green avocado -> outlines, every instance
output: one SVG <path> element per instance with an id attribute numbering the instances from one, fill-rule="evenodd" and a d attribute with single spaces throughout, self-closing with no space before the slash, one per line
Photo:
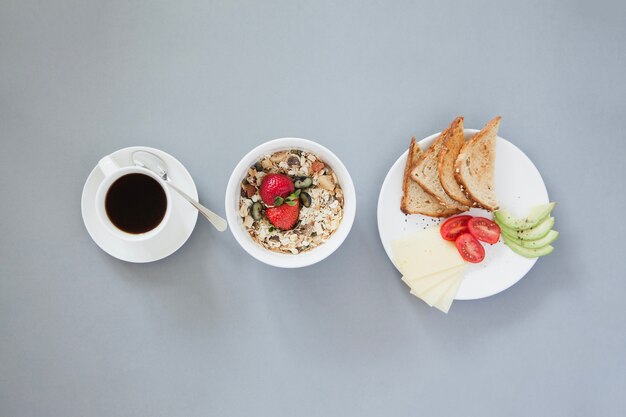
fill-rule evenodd
<path id="1" fill-rule="evenodd" d="M 525 218 L 518 218 L 512 215 L 508 210 L 504 209 L 496 211 L 494 215 L 498 222 L 500 224 L 514 230 L 525 230 L 533 228 L 543 220 L 548 217 L 557 203 L 552 202 L 550 203 L 544 204 L 534 207 Z"/>
<path id="2" fill-rule="evenodd" d="M 549 217 L 544 220 L 531 229 L 523 230 L 517 230 L 511 229 L 498 221 L 496 221 L 501 227 L 502 234 L 506 235 L 509 237 L 521 240 L 532 241 L 540 239 L 545 237 L 550 231 L 554 225 L 554 217 Z"/>
<path id="3" fill-rule="evenodd" d="M 545 236 L 539 239 L 535 240 L 523 240 L 507 235 L 506 236 L 511 242 L 528 249 L 538 249 L 543 247 L 549 245 L 555 241 L 559 235 L 558 231 L 550 230 Z"/>
<path id="4" fill-rule="evenodd" d="M 516 230 L 510 229 L 504 225 L 500 225 L 500 230 L 501 228 L 503 234 L 507 235 L 510 237 L 521 240 L 538 240 L 545 237 L 550 231 L 554 225 L 554 217 L 549 217 L 543 221 L 536 226 L 531 229 L 521 230 Z"/>
<path id="5" fill-rule="evenodd" d="M 516 243 L 505 234 L 501 236 L 503 236 L 505 244 L 512 250 L 518 254 L 525 257 L 530 258 L 535 258 L 547 255 L 551 253 L 554 249 L 554 247 L 550 245 L 547 245 L 540 248 L 527 248 L 520 245 Z"/>

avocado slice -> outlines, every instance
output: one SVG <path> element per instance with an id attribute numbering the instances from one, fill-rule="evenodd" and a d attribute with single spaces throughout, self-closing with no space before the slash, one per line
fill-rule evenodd
<path id="1" fill-rule="evenodd" d="M 550 230 L 545 236 L 539 239 L 535 240 L 523 240 L 507 235 L 506 236 L 511 242 L 528 249 L 537 249 L 549 245 L 555 241 L 559 235 L 558 231 Z"/>
<path id="2" fill-rule="evenodd" d="M 527 248 L 517 244 L 511 239 L 506 235 L 504 233 L 503 237 L 505 244 L 512 250 L 516 253 L 522 256 L 529 258 L 535 258 L 553 253 L 554 247 L 550 245 L 547 245 L 540 248 Z"/>
<path id="3" fill-rule="evenodd" d="M 512 215 L 508 210 L 504 209 L 496 211 L 494 214 L 499 223 L 504 225 L 510 229 L 517 230 L 525 230 L 533 228 L 543 220 L 550 215 L 556 204 L 555 202 L 539 205 L 530 210 L 529 214 L 524 218 L 518 218 Z"/>
<path id="4" fill-rule="evenodd" d="M 554 225 L 554 217 L 548 217 L 533 228 L 521 231 L 508 228 L 508 227 L 496 221 L 501 228 L 502 234 L 506 235 L 513 238 L 521 240 L 530 241 L 537 240 L 545 237 L 550 231 Z"/>

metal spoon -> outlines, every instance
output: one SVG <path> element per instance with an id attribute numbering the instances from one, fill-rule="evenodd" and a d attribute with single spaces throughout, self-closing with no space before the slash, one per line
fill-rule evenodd
<path id="1" fill-rule="evenodd" d="M 196 208 L 205 218 L 211 222 L 218 231 L 222 232 L 227 229 L 227 223 L 224 219 L 203 206 L 173 184 L 168 176 L 167 164 L 159 157 L 151 152 L 143 151 L 135 151 L 132 155 L 133 163 L 138 166 L 143 167 L 153 172 L 161 178 L 168 186 L 179 194 Z"/>

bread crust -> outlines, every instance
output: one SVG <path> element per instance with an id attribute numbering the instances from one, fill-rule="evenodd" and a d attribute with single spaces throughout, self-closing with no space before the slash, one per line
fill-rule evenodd
<path id="1" fill-rule="evenodd" d="M 401 211 L 406 214 L 420 214 L 432 217 L 448 217 L 459 213 L 459 210 L 447 208 L 436 200 L 411 178 L 411 173 L 415 165 L 423 154 L 421 149 L 415 138 L 412 138 L 409 149 L 405 165 L 402 188 L 403 194 L 400 206 Z M 432 201 L 425 200 L 423 205 L 411 205 L 411 196 L 415 197 L 426 198 L 432 198 Z"/>
<path id="2" fill-rule="evenodd" d="M 493 194 L 494 202 L 489 201 L 492 200 L 484 195 L 470 181 L 468 164 L 470 163 L 468 159 L 474 148 L 481 145 L 481 142 L 497 137 L 501 116 L 497 116 L 486 124 L 485 127 L 478 132 L 468 141 L 463 146 L 460 151 L 455 163 L 455 177 L 458 183 L 462 185 L 469 197 L 481 207 L 490 211 L 496 211 L 499 207 L 495 195 L 494 173 L 495 165 L 495 138 L 491 143 L 483 145 L 490 147 L 486 149 L 490 158 L 489 165 L 490 172 L 486 172 L 482 175 L 486 180 L 493 183 L 487 186 Z"/>
<path id="3" fill-rule="evenodd" d="M 469 206 L 461 203 L 449 196 L 443 188 L 439 179 L 438 173 L 432 171 L 438 171 L 438 153 L 447 137 L 452 134 L 452 129 L 458 118 L 453 121 L 451 125 L 442 132 L 435 140 L 424 154 L 420 158 L 411 172 L 411 178 L 415 181 L 427 192 L 436 198 L 441 204 L 450 209 L 454 209 L 460 211 L 465 211 L 469 210 Z"/>
<path id="4" fill-rule="evenodd" d="M 454 200 L 466 206 L 471 206 L 475 204 L 465 193 L 462 187 L 458 182 L 454 174 L 455 168 L 455 162 L 462 147 L 465 143 L 463 120 L 465 119 L 462 116 L 455 119 L 450 126 L 451 132 L 444 140 L 439 151 L 438 158 L 438 172 L 439 180 L 445 192 Z"/>

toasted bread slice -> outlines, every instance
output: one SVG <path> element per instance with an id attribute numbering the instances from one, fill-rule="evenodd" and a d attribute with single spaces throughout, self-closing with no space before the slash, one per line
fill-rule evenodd
<path id="1" fill-rule="evenodd" d="M 490 121 L 482 130 L 478 132 L 467 142 L 462 147 L 455 163 L 455 178 L 464 188 L 470 198 L 483 208 L 492 211 L 499 209 L 495 189 L 495 177 L 494 179 L 497 134 L 501 118 L 502 117 L 498 116 Z"/>
<path id="2" fill-rule="evenodd" d="M 440 203 L 431 195 L 422 189 L 420 185 L 411 179 L 411 172 L 416 163 L 423 154 L 421 149 L 414 138 L 412 138 L 408 153 L 407 161 L 405 166 L 403 182 L 402 188 L 403 194 L 400 207 L 402 212 L 406 214 L 420 214 L 433 217 L 447 217 L 459 213 L 457 209 L 448 209 Z"/>
<path id="3" fill-rule="evenodd" d="M 438 170 L 438 155 L 443 143 L 453 132 L 453 127 L 457 124 L 459 119 L 457 117 L 448 128 L 444 130 L 423 155 L 417 163 L 411 173 L 411 177 L 415 181 L 426 191 L 432 195 L 442 204 L 447 208 L 459 211 L 467 211 L 469 206 L 458 202 L 447 194 L 442 185 L 439 179 Z"/>
<path id="4" fill-rule="evenodd" d="M 457 181 L 454 174 L 455 168 L 455 162 L 462 147 L 465 143 L 463 123 L 464 117 L 457 117 L 452 123 L 450 127 L 451 131 L 449 135 L 445 137 L 438 155 L 438 172 L 439 180 L 445 192 L 453 199 L 466 206 L 473 206 L 473 201 L 467 197 L 461 186 Z"/>

